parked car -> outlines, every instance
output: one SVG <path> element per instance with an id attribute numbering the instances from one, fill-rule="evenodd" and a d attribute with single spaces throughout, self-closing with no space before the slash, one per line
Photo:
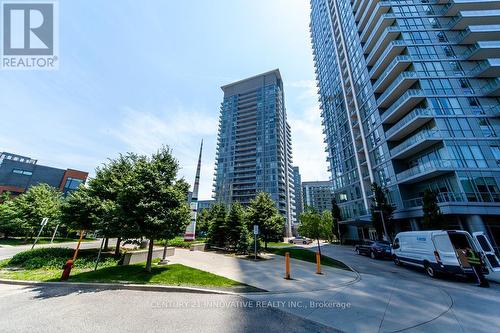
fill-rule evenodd
<path id="1" fill-rule="evenodd" d="M 485 242 L 483 233 L 474 233 L 474 237 L 467 232 L 462 230 L 434 230 L 430 231 L 423 231 L 401 232 L 396 235 L 393 245 L 394 264 L 400 265 L 405 264 L 424 268 L 426 272 L 429 276 L 434 277 L 440 273 L 470 275 L 474 274 L 472 268 L 469 264 L 465 254 L 465 249 L 468 248 L 479 253 L 484 260 L 489 272 L 496 273 L 500 272 L 500 267 L 498 259 L 494 253 L 485 253 L 480 245 Z"/>
<path id="2" fill-rule="evenodd" d="M 363 240 L 361 243 L 355 246 L 355 251 L 360 255 L 362 254 L 370 256 L 372 259 L 381 258 L 392 258 L 391 248 L 391 244 L 386 241 Z"/>
<path id="3" fill-rule="evenodd" d="M 308 238 L 299 236 L 294 238 L 293 238 L 289 240 L 289 243 L 292 244 L 301 244 L 305 245 L 313 243 L 312 242 L 312 240 Z"/>

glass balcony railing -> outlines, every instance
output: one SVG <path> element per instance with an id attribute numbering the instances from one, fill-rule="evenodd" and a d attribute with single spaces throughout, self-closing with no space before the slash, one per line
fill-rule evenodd
<path id="1" fill-rule="evenodd" d="M 412 71 L 407 71 L 409 72 L 403 72 L 386 88 L 384 93 L 377 99 L 377 103 L 380 104 L 392 93 L 394 89 L 400 85 L 403 80 L 410 79 L 414 79 L 418 77 L 420 73 Z"/>
<path id="2" fill-rule="evenodd" d="M 388 45 L 385 50 L 378 59 L 370 70 L 369 74 L 370 76 L 371 77 L 381 64 L 382 62 L 386 61 L 386 59 L 387 55 L 391 52 L 393 47 L 398 46 L 406 46 L 407 42 L 403 40 L 392 40 Z"/>
<path id="3" fill-rule="evenodd" d="M 495 78 L 487 84 L 482 87 L 481 90 L 482 94 L 487 95 L 491 94 L 492 93 L 496 90 L 500 88 L 500 79 L 496 78 Z"/>
<path id="4" fill-rule="evenodd" d="M 433 171 L 437 169 L 455 169 L 459 164 L 454 160 L 435 160 L 433 161 L 429 161 L 418 165 L 404 171 L 400 173 L 396 174 L 396 178 L 399 182 L 406 179 L 420 174 L 427 173 Z"/>
<path id="5" fill-rule="evenodd" d="M 423 130 L 404 141 L 402 143 L 390 150 L 391 156 L 394 156 L 398 154 L 417 143 L 422 142 L 429 139 L 437 138 L 441 138 L 441 135 L 439 131 L 435 130 Z"/>
<path id="6" fill-rule="evenodd" d="M 438 203 L 462 202 L 464 203 L 473 202 L 496 203 L 500 202 L 500 193 L 496 192 L 468 192 L 464 193 L 448 192 L 442 192 L 437 194 L 437 199 Z M 419 207 L 423 206 L 423 197 L 420 197 L 402 201 L 404 208 L 412 208 Z"/>
<path id="7" fill-rule="evenodd" d="M 400 62 L 408 62 L 412 60 L 412 57 L 408 55 L 399 55 L 394 58 L 389 64 L 386 68 L 386 69 L 373 85 L 373 89 L 377 89 L 377 86 L 381 84 L 386 78 L 390 73 L 395 66 Z"/>
<path id="8" fill-rule="evenodd" d="M 404 117 L 401 120 L 388 130 L 386 132 L 386 136 L 387 138 L 391 136 L 405 126 L 416 118 L 419 117 L 427 116 L 431 116 L 435 114 L 433 110 L 428 108 L 417 108 L 419 109 L 415 109 L 408 114 Z"/>

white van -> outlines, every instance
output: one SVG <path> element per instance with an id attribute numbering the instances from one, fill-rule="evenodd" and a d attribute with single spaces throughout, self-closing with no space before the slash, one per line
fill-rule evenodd
<path id="1" fill-rule="evenodd" d="M 484 242 L 484 239 L 475 240 L 468 232 L 461 230 L 432 230 L 428 231 L 420 231 L 402 232 L 397 234 L 394 240 L 393 247 L 393 256 L 395 264 L 399 265 L 406 264 L 424 268 L 429 276 L 435 277 L 437 273 L 466 274 L 473 274 L 473 271 L 466 258 L 464 249 L 469 248 L 481 254 L 483 258 L 486 258 L 486 265 L 490 272 L 500 270 L 498 259 L 494 253 L 486 255 L 479 243 Z M 475 237 L 485 236 L 481 233 L 474 233 Z"/>

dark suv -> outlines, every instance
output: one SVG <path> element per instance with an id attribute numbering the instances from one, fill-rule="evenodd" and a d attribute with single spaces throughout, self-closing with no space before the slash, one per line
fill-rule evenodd
<path id="1" fill-rule="evenodd" d="M 359 255 L 363 254 L 368 255 L 373 259 L 380 258 L 392 258 L 391 247 L 390 243 L 386 241 L 363 240 L 361 243 L 355 246 L 355 250 Z"/>

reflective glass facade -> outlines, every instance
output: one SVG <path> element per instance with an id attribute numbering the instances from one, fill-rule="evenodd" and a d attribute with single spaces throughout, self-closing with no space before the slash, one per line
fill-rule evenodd
<path id="1" fill-rule="evenodd" d="M 214 189 L 215 199 L 230 205 L 234 200 L 246 205 L 260 192 L 266 192 L 270 194 L 280 212 L 285 216 L 287 225 L 286 231 L 287 235 L 291 235 L 291 225 L 294 221 L 295 211 L 292 162 L 291 137 L 291 131 L 286 119 L 286 113 L 284 102 L 283 83 L 278 69 L 269 72 L 223 86 L 224 98 L 221 106 L 216 163 L 216 169 Z"/>
<path id="2" fill-rule="evenodd" d="M 451 1 L 433 0 L 384 1 L 372 0 L 311 0 L 311 33 L 328 158 L 335 194 L 345 220 L 367 219 L 371 200 L 370 183 L 376 182 L 388 188 L 391 202 L 398 207 L 395 216 L 401 229 L 416 228 L 422 215 L 422 196 L 425 189 L 437 191 L 441 209 L 458 228 L 467 225 L 472 229 L 485 230 L 500 216 L 499 124 L 500 108 L 500 1 L 482 0 L 459 0 Z"/>

